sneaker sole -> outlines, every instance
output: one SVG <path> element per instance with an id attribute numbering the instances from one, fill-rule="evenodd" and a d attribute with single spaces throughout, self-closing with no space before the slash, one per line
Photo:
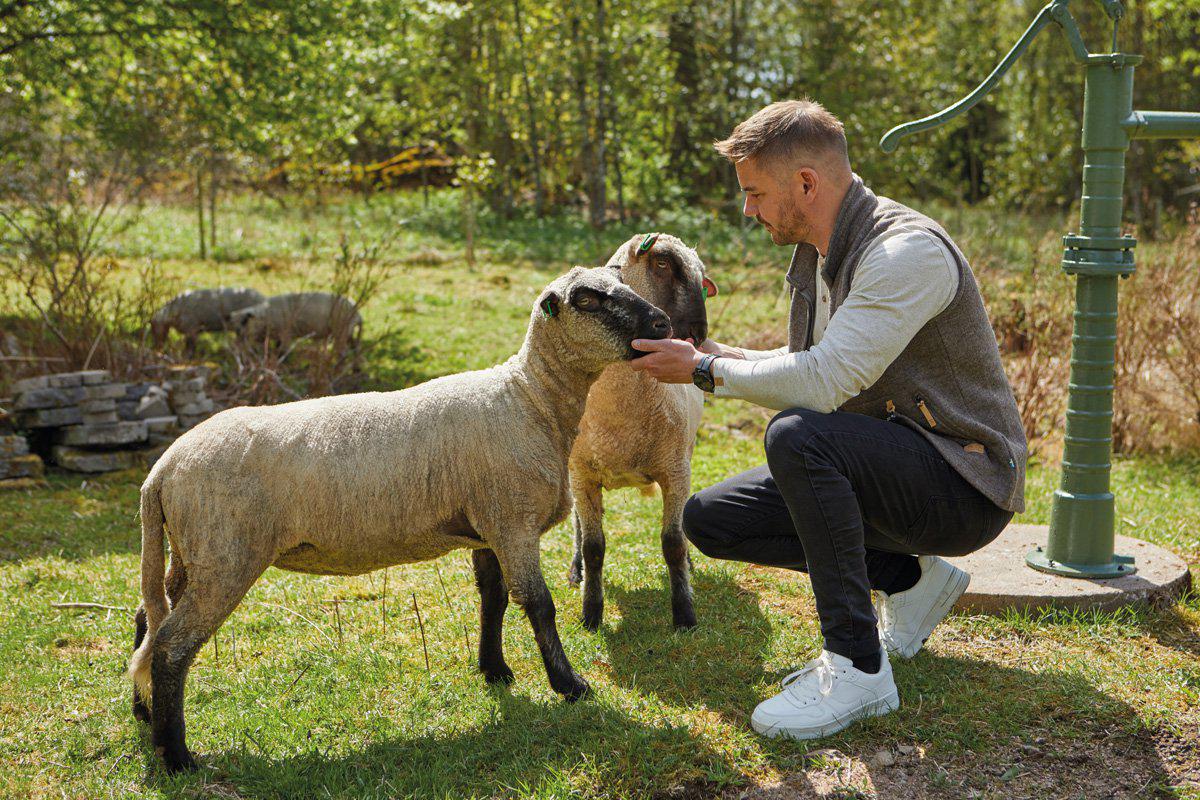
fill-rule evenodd
<path id="1" fill-rule="evenodd" d="M 917 634 L 894 652 L 902 658 L 909 659 L 915 656 L 923 646 L 934 629 L 947 615 L 955 603 L 966 590 L 970 582 L 970 574 L 951 565 L 953 571 L 934 604 L 926 614 L 922 621 Z"/>
<path id="2" fill-rule="evenodd" d="M 882 698 L 865 705 L 853 714 L 821 726 L 799 727 L 788 727 L 778 723 L 766 726 L 759 724 L 752 719 L 752 727 L 756 732 L 769 738 L 787 737 L 798 740 L 807 740 L 823 738 L 839 732 L 862 719 L 885 715 L 899 708 L 900 704 L 897 690 Z"/>

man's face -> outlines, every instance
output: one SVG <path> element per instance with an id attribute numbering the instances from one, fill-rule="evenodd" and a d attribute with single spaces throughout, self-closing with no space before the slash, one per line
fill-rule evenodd
<path id="1" fill-rule="evenodd" d="M 759 164 L 756 159 L 749 158 L 736 163 L 735 168 L 741 188 L 745 194 L 744 215 L 752 217 L 765 228 L 776 245 L 788 245 L 807 241 L 812 229 L 809 219 L 796 201 L 796 195 L 801 189 L 793 183 L 793 175 L 787 169 L 769 164 Z"/>

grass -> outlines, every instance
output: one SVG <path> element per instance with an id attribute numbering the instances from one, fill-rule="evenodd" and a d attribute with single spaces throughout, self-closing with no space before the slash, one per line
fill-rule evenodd
<path id="1" fill-rule="evenodd" d="M 473 669 L 478 603 L 466 554 L 355 578 L 322 578 L 270 570 L 196 660 L 186 696 L 190 743 L 208 768 L 197 775 L 165 778 L 128 707 L 129 688 L 122 676 L 133 634 L 129 613 L 54 608 L 51 603 L 78 600 L 131 609 L 138 601 L 137 473 L 92 478 L 58 473 L 41 488 L 0 495 L 0 797 L 531 797 L 707 797 L 726 792 L 754 797 L 1200 797 L 1200 601 L 1110 614 L 1031 613 L 998 618 L 953 616 L 914 661 L 895 664 L 903 705 L 898 712 L 809 745 L 760 739 L 748 729 L 749 713 L 789 670 L 816 653 L 820 642 L 806 577 L 694 557 L 698 629 L 679 634 L 670 627 L 669 594 L 656 536 L 658 499 L 627 491 L 608 494 L 607 616 L 600 632 L 589 635 L 578 622 L 579 594 L 566 583 L 570 533 L 560 524 L 543 539 L 543 560 L 567 654 L 596 690 L 593 699 L 568 706 L 550 690 L 528 625 L 515 607 L 507 615 L 506 650 L 518 680 L 510 690 L 489 689 Z M 223 259 L 199 263 L 191 257 L 187 209 L 153 208 L 111 247 L 127 263 L 153 254 L 181 284 L 246 283 L 271 291 L 322 283 L 337 231 L 355 221 L 370 235 L 408 218 L 397 253 L 403 264 L 365 315 L 378 385 L 405 386 L 439 374 L 491 365 L 516 349 L 535 292 L 569 263 L 600 263 L 637 225 L 596 236 L 579 223 L 484 220 L 480 263 L 471 271 L 460 263 L 452 205 L 423 210 L 415 198 L 331 203 L 323 209 L 275 209 L 243 197 L 225 210 Z M 755 235 L 696 216 L 638 224 L 700 238 L 722 292 L 710 308 L 716 336 L 734 342 L 778 336 L 786 310 L 777 280 L 784 261 Z M 1200 458 L 1119 460 L 1114 473 L 1121 532 L 1155 541 L 1200 564 Z M 735 401 L 709 404 L 693 462 L 696 488 L 761 463 L 761 430 L 771 414 Z M 1031 466 L 1026 522 L 1046 523 L 1057 469 Z M 1027 220 L 992 228 L 990 258 L 1019 257 Z M 959 220 L 978 243 L 990 236 L 983 215 Z M 897 763 L 883 767 L 882 749 Z"/>

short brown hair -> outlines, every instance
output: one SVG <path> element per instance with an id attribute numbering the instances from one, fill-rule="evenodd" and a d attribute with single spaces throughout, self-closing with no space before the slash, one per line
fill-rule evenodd
<path id="1" fill-rule="evenodd" d="M 729 138 L 714 143 L 715 149 L 733 164 L 751 158 L 773 161 L 792 161 L 820 154 L 839 157 L 848 163 L 847 144 L 842 123 L 819 103 L 807 99 L 782 101 L 770 104 L 736 126 Z"/>

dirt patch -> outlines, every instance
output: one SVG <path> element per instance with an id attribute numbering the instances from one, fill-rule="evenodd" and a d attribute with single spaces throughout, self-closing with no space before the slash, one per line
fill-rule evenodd
<path id="1" fill-rule="evenodd" d="M 967 755 L 936 759 L 919 745 L 902 745 L 879 751 L 846 753 L 829 749 L 814 751 L 806 760 L 806 768 L 770 783 L 726 791 L 722 800 L 800 800 L 810 798 L 921 800 L 928 798 L 1004 798 L 1008 800 L 1036 800 L 1076 797 L 1121 799 L 1175 797 L 1179 789 L 1200 789 L 1200 731 L 1194 725 L 1182 733 L 1150 728 L 1133 735 L 1096 733 L 1090 741 L 1015 743 L 990 755 L 985 762 Z"/>

